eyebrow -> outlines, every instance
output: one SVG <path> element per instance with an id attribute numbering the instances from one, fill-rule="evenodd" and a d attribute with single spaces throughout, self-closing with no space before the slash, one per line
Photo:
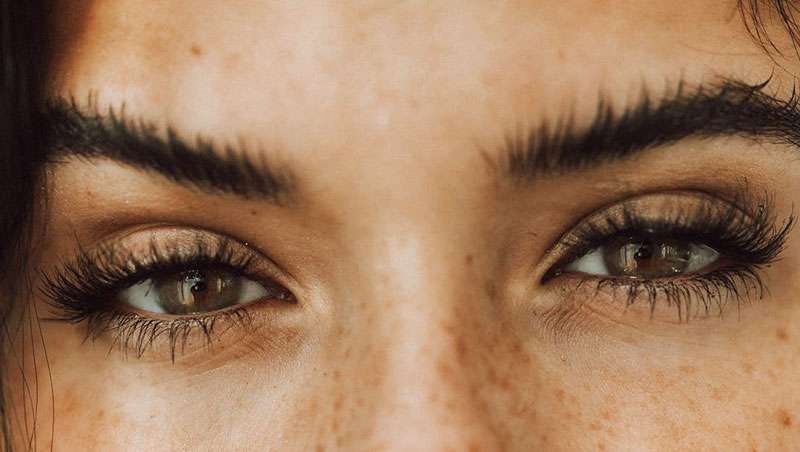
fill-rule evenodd
<path id="1" fill-rule="evenodd" d="M 773 143 L 800 146 L 800 113 L 798 109 L 798 95 L 794 89 L 786 100 L 764 92 L 771 79 L 755 85 L 727 78 L 717 83 L 690 90 L 681 82 L 658 101 L 653 101 L 646 88 L 633 106 L 617 111 L 608 99 L 601 95 L 594 118 L 587 127 L 578 128 L 573 115 L 553 123 L 544 122 L 524 133 L 507 135 L 503 164 L 507 173 L 516 179 L 531 181 L 544 176 L 558 175 L 578 170 L 592 168 L 630 158 L 647 150 L 666 146 L 687 138 L 745 137 Z"/>
<path id="2" fill-rule="evenodd" d="M 769 94 L 764 90 L 771 80 L 755 85 L 726 77 L 717 83 L 689 90 L 683 81 L 655 102 L 645 88 L 633 106 L 618 111 L 607 98 L 601 95 L 594 118 L 586 128 L 578 127 L 573 115 L 554 122 L 545 121 L 523 133 L 507 135 L 503 156 L 506 173 L 516 180 L 534 181 L 542 177 L 555 176 L 578 170 L 593 168 L 631 158 L 647 150 L 666 146 L 687 138 L 708 138 L 739 136 L 800 147 L 800 112 L 798 95 L 794 89 L 786 100 Z M 220 149 L 209 139 L 198 137 L 190 143 L 169 126 L 165 131 L 150 123 L 126 119 L 124 113 L 117 113 L 110 107 L 106 113 L 79 107 L 74 99 L 55 98 L 44 106 L 42 122 L 51 161 L 62 157 L 107 158 L 142 170 L 156 173 L 174 182 L 214 194 L 232 194 L 240 197 L 265 199 L 279 205 L 285 205 L 294 193 L 296 176 L 288 167 L 267 160 L 266 152 L 248 152 L 244 147 L 227 145 Z"/>
<path id="3" fill-rule="evenodd" d="M 104 114 L 95 108 L 83 109 L 74 99 L 56 98 L 45 103 L 41 119 L 50 162 L 57 162 L 61 159 L 71 157 L 90 159 L 107 158 L 147 172 L 153 172 L 181 185 L 212 194 L 231 194 L 239 197 L 265 199 L 277 205 L 284 205 L 290 200 L 295 186 L 295 176 L 287 167 L 268 160 L 265 152 L 248 152 L 243 143 L 218 147 L 212 140 L 199 136 L 190 141 L 182 137 L 172 127 L 160 128 L 143 120 L 134 121 L 126 118 L 123 109 L 119 114 L 111 107 Z"/>

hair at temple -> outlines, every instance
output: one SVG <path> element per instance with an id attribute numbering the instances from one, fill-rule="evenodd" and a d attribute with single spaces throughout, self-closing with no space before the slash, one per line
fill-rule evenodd
<path id="1" fill-rule="evenodd" d="M 761 47 L 770 55 L 786 56 L 785 54 L 788 49 L 782 48 L 773 40 L 773 36 L 769 30 L 774 24 L 781 26 L 790 39 L 795 56 L 800 57 L 800 24 L 797 15 L 800 10 L 800 2 L 793 0 L 737 0 L 739 9 L 745 26 L 748 32 Z"/>

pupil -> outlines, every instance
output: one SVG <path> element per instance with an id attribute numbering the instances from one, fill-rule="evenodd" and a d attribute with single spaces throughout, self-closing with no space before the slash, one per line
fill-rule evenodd
<path id="1" fill-rule="evenodd" d="M 190 289 L 191 292 L 194 293 L 204 292 L 208 290 L 208 284 L 207 277 L 204 273 L 200 272 L 193 272 L 184 277 L 187 283 L 191 284 Z"/>
<path id="2" fill-rule="evenodd" d="M 642 246 L 638 248 L 633 257 L 637 260 L 647 260 L 652 258 L 652 251 L 648 245 L 642 245 Z"/>

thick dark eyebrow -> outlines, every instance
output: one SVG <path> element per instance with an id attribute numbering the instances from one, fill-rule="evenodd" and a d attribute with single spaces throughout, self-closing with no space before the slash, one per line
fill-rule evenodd
<path id="1" fill-rule="evenodd" d="M 295 177 L 287 167 L 268 162 L 264 152 L 247 152 L 243 145 L 236 147 L 229 145 L 219 148 L 209 139 L 201 137 L 188 141 L 170 127 L 158 127 L 143 120 L 134 121 L 126 118 L 124 112 L 118 113 L 110 108 L 103 114 L 96 108 L 82 108 L 72 99 L 55 98 L 47 102 L 43 110 L 41 119 L 50 162 L 72 157 L 91 159 L 104 158 L 119 162 L 144 171 L 156 173 L 178 184 L 212 194 L 231 194 L 239 197 L 265 199 L 280 205 L 285 204 L 294 190 Z"/>
<path id="2" fill-rule="evenodd" d="M 654 102 L 645 89 L 635 105 L 619 112 L 602 96 L 592 123 L 584 128 L 577 127 L 573 116 L 550 124 L 545 122 L 526 133 L 510 134 L 506 141 L 506 171 L 516 178 L 531 180 L 543 176 L 557 175 L 581 169 L 591 168 L 632 157 L 646 150 L 665 146 L 687 138 L 708 138 L 738 136 L 776 143 L 800 146 L 800 116 L 797 93 L 793 90 L 787 99 L 781 99 L 763 91 L 769 82 L 753 85 L 730 79 L 725 79 L 713 85 L 689 89 L 681 82 L 669 94 Z"/>

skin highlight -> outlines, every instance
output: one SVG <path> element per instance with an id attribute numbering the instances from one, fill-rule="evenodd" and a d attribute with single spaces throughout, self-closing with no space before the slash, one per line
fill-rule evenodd
<path id="1" fill-rule="evenodd" d="M 103 241 L 147 243 L 142 236 L 166 240 L 177 230 L 189 229 L 237 238 L 279 264 L 279 281 L 297 297 L 298 304 L 259 306 L 251 329 L 223 328 L 209 349 L 194 335 L 173 362 L 163 345 L 139 358 L 119 351 L 106 337 L 87 342 L 80 325 L 44 321 L 20 333 L 40 340 L 12 342 L 18 355 L 48 356 L 9 373 L 7 388 L 24 388 L 23 379 L 39 378 L 37 416 L 19 416 L 28 431 L 35 421 L 37 447 L 70 450 L 671 450 L 680 449 L 789 450 L 800 441 L 800 394 L 793 385 L 800 378 L 797 292 L 800 288 L 798 231 L 791 231 L 782 257 L 764 271 L 767 297 L 682 324 L 666 308 L 651 315 L 648 306 L 624 307 L 611 296 L 564 289 L 568 282 L 538 283 L 555 259 L 548 251 L 577 221 L 608 205 L 637 196 L 690 190 L 734 196 L 742 179 L 757 193 L 772 193 L 777 218 L 787 218 L 800 195 L 798 153 L 791 145 L 740 137 L 685 139 L 620 162 L 519 184 L 497 173 L 504 139 L 517 128 L 573 114 L 577 125 L 591 122 L 601 93 L 621 108 L 634 102 L 645 84 L 656 99 L 681 80 L 694 87 L 725 75 L 755 84 L 772 77 L 766 90 L 785 99 L 791 91 L 796 61 L 782 59 L 780 68 L 746 33 L 731 1 L 628 2 L 580 0 L 462 4 L 407 2 L 224 2 L 142 2 L 110 0 L 60 5 L 48 94 L 124 110 L 127 116 L 174 128 L 184 137 L 206 136 L 219 143 L 244 142 L 256 161 L 262 153 L 296 173 L 296 206 L 197 190 L 108 159 L 68 159 L 48 166 L 46 212 L 34 226 L 42 233 L 33 267 L 51 272 L 63 258 Z M 34 411 L 30 389 L 10 394 L 17 413 Z M 553 328 L 546 315 L 561 306 L 572 306 L 565 328 Z M 50 307 L 36 296 L 31 311 L 43 315 Z"/>

